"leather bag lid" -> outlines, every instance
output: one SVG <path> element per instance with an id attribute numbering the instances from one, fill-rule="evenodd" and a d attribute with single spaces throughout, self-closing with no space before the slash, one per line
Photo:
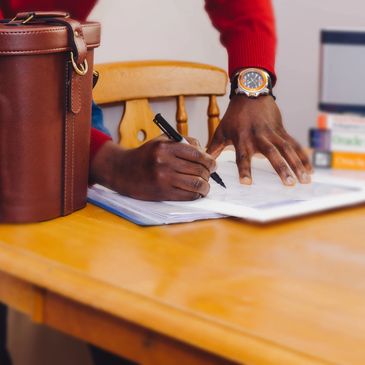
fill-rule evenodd
<path id="1" fill-rule="evenodd" d="M 10 26 L 0 22 L 0 56 L 13 55 L 28 55 L 37 54 L 58 53 L 72 50 L 71 49 L 68 33 L 66 26 L 54 24 L 27 24 L 14 26 Z M 100 46 L 100 23 L 96 22 L 83 22 L 81 25 L 83 36 L 88 49 L 94 48 Z"/>

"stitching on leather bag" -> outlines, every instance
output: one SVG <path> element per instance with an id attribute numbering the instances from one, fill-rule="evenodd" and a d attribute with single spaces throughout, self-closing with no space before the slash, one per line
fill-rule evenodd
<path id="1" fill-rule="evenodd" d="M 66 82 L 66 106 L 65 121 L 64 142 L 64 149 L 65 153 L 64 160 L 65 158 L 64 169 L 64 200 L 63 215 L 65 215 L 67 208 L 67 189 L 68 161 L 68 145 L 67 141 L 68 129 L 68 108 L 67 106 L 69 98 L 69 89 Z M 69 75 L 69 65 L 67 61 L 66 63 L 66 80 L 68 79 Z"/>
<path id="2" fill-rule="evenodd" d="M 63 27 L 53 27 L 55 28 L 45 30 L 33 31 L 19 31 L 5 32 L 1 32 L 2 35 L 14 35 L 35 34 L 40 34 L 56 32 L 60 32 L 65 30 L 65 28 Z"/>
<path id="3" fill-rule="evenodd" d="M 75 115 L 73 115 L 72 120 L 72 154 L 71 158 L 72 160 L 71 179 L 71 209 L 73 212 L 74 208 L 74 175 L 75 155 Z"/>
<path id="4" fill-rule="evenodd" d="M 81 83 L 79 77 L 80 76 L 75 75 L 75 81 L 74 83 L 72 79 L 71 81 L 71 85 L 72 93 L 71 106 L 72 112 L 76 114 L 80 112 L 81 108 Z M 77 95 L 77 103 L 75 106 L 74 98 L 76 93 Z M 74 86 L 76 84 L 77 84 L 77 89 L 75 93 Z"/>
<path id="5" fill-rule="evenodd" d="M 45 30 L 33 31 L 17 31 L 7 32 L 3 31 L 2 30 L 1 35 L 19 35 L 30 34 L 28 35 L 41 34 L 57 32 L 63 32 L 65 31 L 65 27 L 53 27 L 53 28 Z M 93 28 L 97 28 L 95 27 L 97 26 L 91 24 L 89 25 L 81 25 L 81 32 L 83 28 L 88 28 L 92 27 Z M 100 28 L 100 27 L 96 27 L 98 28 Z"/>
<path id="6" fill-rule="evenodd" d="M 71 110 L 74 114 L 74 93 L 75 95 L 74 88 L 74 80 L 72 75 L 71 77 L 71 81 L 70 79 L 71 85 L 71 101 L 70 99 L 71 105 Z"/>
<path id="7" fill-rule="evenodd" d="M 19 31 L 5 32 L 1 32 L 1 34 L 11 34 L 9 35 L 18 34 L 36 34 L 52 32 L 56 32 L 63 31 L 65 30 L 65 26 L 61 26 L 55 27 L 55 26 L 51 29 L 35 31 Z M 81 28 L 100 28 L 100 26 L 95 24 L 81 24 Z"/>
<path id="8" fill-rule="evenodd" d="M 61 48 L 55 48 L 32 50 L 25 50 L 7 51 L 0 51 L 0 53 L 12 54 L 12 53 L 16 54 L 17 53 L 25 53 L 23 52 L 30 53 L 35 53 L 43 51 L 54 51 L 63 50 L 65 51 L 69 48 L 63 47 L 59 47 Z"/>
<path id="9" fill-rule="evenodd" d="M 93 28 L 98 28 L 102 27 L 98 24 L 81 24 L 81 27 L 84 28 L 92 27 Z"/>
<path id="10" fill-rule="evenodd" d="M 72 155 L 71 157 L 72 161 L 71 178 L 72 182 L 71 187 L 71 209 L 74 210 L 74 182 L 75 160 L 75 128 L 76 116 L 77 115 L 73 114 L 72 119 Z M 81 109 L 81 84 L 79 76 L 75 75 L 72 76 L 77 78 L 77 91 L 78 105 L 77 103 L 78 108 L 77 108 L 79 113 Z M 75 96 L 74 92 L 72 90 L 72 101 Z"/>
<path id="11" fill-rule="evenodd" d="M 78 87 L 78 98 L 79 112 L 80 112 L 82 107 L 81 92 L 81 83 L 79 78 Z"/>
<path id="12" fill-rule="evenodd" d="M 37 53 L 41 53 L 55 51 L 66 51 L 70 49 L 66 47 L 61 47 L 59 48 L 51 48 L 32 50 L 26 50 L 6 51 L 0 51 L 0 54 L 16 54 L 21 53 L 28 54 Z M 100 45 L 100 43 L 94 43 L 92 44 L 87 44 L 87 49 L 90 49 L 96 47 Z"/>

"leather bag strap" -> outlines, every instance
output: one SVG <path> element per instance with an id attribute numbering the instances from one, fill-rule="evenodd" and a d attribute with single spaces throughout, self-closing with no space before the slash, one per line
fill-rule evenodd
<path id="1" fill-rule="evenodd" d="M 66 26 L 70 48 L 72 49 L 71 58 L 74 70 L 81 76 L 87 72 L 87 63 L 85 62 L 87 53 L 87 45 L 84 36 L 81 24 L 76 20 L 70 18 L 68 12 L 50 12 L 35 11 L 31 12 L 23 12 L 19 13 L 12 19 L 1 20 L 1 23 L 4 23 L 8 26 L 21 26 L 39 24 L 53 24 Z"/>
<path id="2" fill-rule="evenodd" d="M 32 19 L 53 18 L 55 17 L 60 18 L 67 18 L 70 16 L 69 13 L 60 11 L 44 12 L 46 11 L 35 11 L 31 12 L 20 12 L 11 20 L 14 21 L 23 21 L 23 22 L 29 19 L 27 22 L 29 22 L 30 18 Z"/>

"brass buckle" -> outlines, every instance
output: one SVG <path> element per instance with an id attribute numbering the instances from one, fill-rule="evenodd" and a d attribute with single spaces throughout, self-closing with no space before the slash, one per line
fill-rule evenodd
<path id="1" fill-rule="evenodd" d="M 35 14 L 33 13 L 29 13 L 27 18 L 21 22 L 21 24 L 25 24 L 32 20 L 35 16 Z M 18 17 L 16 16 L 8 23 L 13 23 L 21 19 L 16 18 Z"/>
<path id="2" fill-rule="evenodd" d="M 78 75 L 83 76 L 87 74 L 88 70 L 88 63 L 86 59 L 84 60 L 83 64 L 77 65 L 74 59 L 74 55 L 72 51 L 71 53 L 71 60 L 73 67 L 75 71 Z"/>

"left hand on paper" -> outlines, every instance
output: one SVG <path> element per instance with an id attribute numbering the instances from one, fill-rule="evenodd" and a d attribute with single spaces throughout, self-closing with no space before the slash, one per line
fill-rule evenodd
<path id="1" fill-rule="evenodd" d="M 295 179 L 292 172 L 293 171 L 300 183 L 310 183 L 311 164 L 306 154 L 303 149 L 297 141 L 287 133 L 283 125 L 280 111 L 274 99 L 270 96 L 261 96 L 255 100 L 242 95 L 237 95 L 232 97 L 226 112 L 219 125 L 208 148 L 207 152 L 215 158 L 219 155 L 226 146 L 233 144 L 236 151 L 236 160 L 239 172 L 241 184 L 252 184 L 251 167 L 251 158 L 256 153 L 261 153 L 267 157 L 285 185 L 295 185 Z"/>

